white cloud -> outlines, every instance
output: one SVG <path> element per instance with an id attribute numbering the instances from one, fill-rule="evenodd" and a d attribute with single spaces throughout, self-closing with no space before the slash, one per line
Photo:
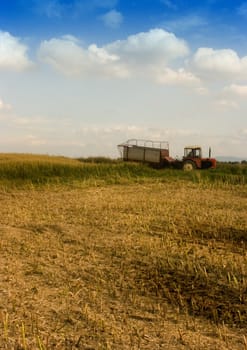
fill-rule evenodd
<path id="1" fill-rule="evenodd" d="M 89 45 L 88 48 L 83 48 L 77 39 L 68 35 L 61 38 L 54 38 L 48 41 L 43 41 L 40 46 L 39 51 L 39 58 L 44 62 L 50 65 L 61 72 L 67 75 L 77 76 L 90 75 L 124 78 L 137 75 L 157 80 L 157 76 L 161 70 L 163 78 L 158 78 L 165 83 L 165 78 L 169 84 L 176 81 L 181 85 L 181 81 L 195 82 L 196 78 L 190 73 L 184 71 L 183 69 L 176 72 L 168 69 L 167 64 L 181 57 L 185 56 L 189 53 L 189 49 L 187 45 L 183 40 L 179 39 L 173 34 L 160 29 L 154 29 L 147 32 L 129 36 L 126 40 L 119 40 L 98 48 L 96 44 Z"/>
<path id="2" fill-rule="evenodd" d="M 106 27 L 113 28 L 117 28 L 122 24 L 123 20 L 123 15 L 119 12 L 115 10 L 112 10 L 101 16 L 101 19 Z"/>
<path id="3" fill-rule="evenodd" d="M 12 108 L 13 107 L 9 104 L 4 103 L 0 98 L 0 112 L 3 111 L 10 111 Z"/>
<path id="4" fill-rule="evenodd" d="M 196 87 L 195 92 L 199 95 L 204 96 L 209 95 L 209 89 L 207 87 L 203 86 L 198 86 L 200 87 Z"/>
<path id="5" fill-rule="evenodd" d="M 29 59 L 27 55 L 27 51 L 28 49 L 26 45 L 22 44 L 18 38 L 13 36 L 7 32 L 0 31 L 0 70 L 6 70 L 21 71 L 30 68 L 33 64 Z"/>
<path id="6" fill-rule="evenodd" d="M 132 35 L 123 40 L 119 40 L 112 42 L 100 47 L 95 44 L 92 44 L 85 48 L 83 47 L 78 39 L 70 35 L 66 35 L 60 38 L 55 38 L 42 42 L 39 49 L 39 56 L 40 60 L 50 65 L 57 70 L 68 76 L 73 76 L 78 78 L 88 76 L 114 78 L 127 78 L 132 77 L 145 78 L 160 84 L 196 88 L 196 93 L 203 95 L 207 94 L 208 90 L 202 85 L 202 80 L 214 79 L 239 78 L 247 75 L 247 56 L 240 59 L 235 51 L 229 49 L 221 50 L 215 50 L 211 48 L 199 48 L 185 68 L 181 64 L 181 68 L 175 68 L 180 60 L 189 55 L 189 48 L 186 42 L 173 34 L 162 29 L 155 28 L 147 32 L 143 32 Z M 226 105 L 224 97 L 220 105 Z"/>
<path id="7" fill-rule="evenodd" d="M 222 109 L 226 110 L 233 109 L 238 109 L 239 107 L 239 105 L 234 101 L 230 99 L 220 98 L 222 99 L 220 99 L 216 101 L 216 105 Z"/>
<path id="8" fill-rule="evenodd" d="M 81 71 L 89 69 L 87 68 L 88 63 L 86 59 L 86 52 L 79 46 L 74 38 L 66 36 L 59 39 L 55 38 L 47 41 L 43 41 L 40 46 L 39 51 L 39 58 L 46 63 L 49 64 L 56 69 L 61 72 L 68 75 L 74 75 L 79 74 Z"/>
<path id="9" fill-rule="evenodd" d="M 86 49 L 82 48 L 79 44 L 79 41 L 73 37 L 69 36 L 65 36 L 59 39 L 55 38 L 41 43 L 38 53 L 40 60 L 50 65 L 59 71 L 69 76 L 96 75 L 111 76 L 124 77 L 129 74 L 126 69 L 118 62 L 119 60 L 118 56 L 108 53 L 106 49 L 97 47 L 97 45 L 93 44 Z"/>
<path id="10" fill-rule="evenodd" d="M 228 95 L 232 95 L 238 97 L 247 97 L 247 85 L 243 85 L 231 84 L 231 85 L 224 88 L 223 93 Z"/>
<path id="11" fill-rule="evenodd" d="M 196 77 L 193 73 L 186 71 L 182 68 L 178 69 L 177 71 L 170 68 L 164 68 L 163 71 L 157 72 L 156 79 L 157 82 L 163 84 L 169 85 L 184 86 L 198 86 L 200 83 L 200 79 Z"/>
<path id="12" fill-rule="evenodd" d="M 26 135 L 23 139 L 24 144 L 27 144 L 32 146 L 36 146 L 45 145 L 47 142 L 47 140 L 40 138 L 38 136 L 30 134 L 31 135 Z"/>
<path id="13" fill-rule="evenodd" d="M 245 129 L 240 130 L 239 134 L 240 132 L 240 136 L 242 136 L 246 137 L 247 135 L 247 128 Z"/>
<path id="14" fill-rule="evenodd" d="M 151 30 L 147 32 L 143 32 L 133 35 L 129 36 L 126 40 L 119 40 L 112 43 L 106 45 L 106 49 L 110 52 L 119 55 L 124 62 L 134 63 L 138 65 L 143 64 L 153 65 L 156 64 L 165 64 L 175 59 L 187 56 L 189 53 L 189 48 L 185 41 L 176 37 L 173 33 L 168 32 L 162 29 L 157 28 Z"/>
<path id="15" fill-rule="evenodd" d="M 240 58 L 234 50 L 228 49 L 215 50 L 211 48 L 199 48 L 194 55 L 192 61 L 192 65 L 199 71 L 203 74 L 203 73 L 210 77 L 215 79 L 224 77 L 227 78 L 231 77 L 234 78 L 238 78 L 247 77 L 247 56 Z"/>
<path id="16" fill-rule="evenodd" d="M 61 37 L 62 39 L 70 41 L 78 45 L 79 47 L 80 43 L 80 40 L 74 36 L 69 34 L 65 34 L 67 35 L 64 35 Z"/>
<path id="17" fill-rule="evenodd" d="M 117 55 L 109 54 L 106 49 L 97 47 L 97 45 L 93 44 L 88 47 L 88 49 L 89 55 L 92 60 L 96 62 L 104 64 L 106 63 L 115 62 L 119 60 L 119 58 Z"/>
<path id="18" fill-rule="evenodd" d="M 231 84 L 231 85 L 224 87 L 221 92 L 220 92 L 216 98 L 216 106 L 220 108 L 220 109 L 227 110 L 238 109 L 240 108 L 241 100 L 247 97 L 247 85 L 245 85 Z"/>

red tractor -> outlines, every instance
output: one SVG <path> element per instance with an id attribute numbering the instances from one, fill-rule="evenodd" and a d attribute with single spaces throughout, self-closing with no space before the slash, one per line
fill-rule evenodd
<path id="1" fill-rule="evenodd" d="M 216 159 L 212 158 L 211 157 L 211 149 L 209 149 L 209 157 L 207 158 L 203 158 L 202 155 L 202 151 L 200 146 L 187 146 L 184 148 L 183 165 L 183 169 L 187 171 L 190 171 L 194 169 L 201 169 L 216 168 Z"/>

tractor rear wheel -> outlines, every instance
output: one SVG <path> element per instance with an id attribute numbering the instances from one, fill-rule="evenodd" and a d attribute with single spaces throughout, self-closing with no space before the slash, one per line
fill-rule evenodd
<path id="1" fill-rule="evenodd" d="M 190 161 L 185 161 L 183 164 L 183 170 L 186 171 L 193 171 L 191 170 L 195 169 L 195 165 L 194 162 Z"/>

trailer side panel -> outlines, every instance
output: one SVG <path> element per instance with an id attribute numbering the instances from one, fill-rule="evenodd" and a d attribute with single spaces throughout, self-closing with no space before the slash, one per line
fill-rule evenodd
<path id="1" fill-rule="evenodd" d="M 161 159 L 161 150 L 159 149 L 154 149 L 145 147 L 135 146 L 124 146 L 123 149 L 123 159 L 129 161 L 139 161 L 151 163 L 160 163 Z"/>

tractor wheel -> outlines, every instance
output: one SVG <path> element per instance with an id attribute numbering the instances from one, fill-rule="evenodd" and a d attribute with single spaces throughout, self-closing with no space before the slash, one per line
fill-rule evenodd
<path id="1" fill-rule="evenodd" d="M 183 165 L 183 170 L 186 171 L 193 171 L 191 170 L 195 169 L 195 164 L 191 161 L 185 161 Z"/>

